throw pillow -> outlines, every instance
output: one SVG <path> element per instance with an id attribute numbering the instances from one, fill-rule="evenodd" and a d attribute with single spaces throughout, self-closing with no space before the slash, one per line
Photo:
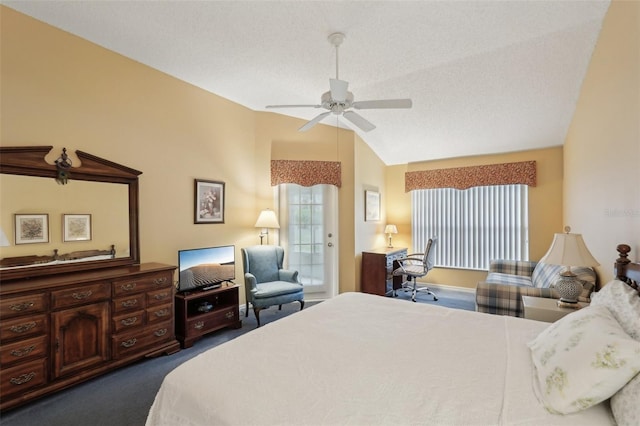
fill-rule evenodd
<path id="1" fill-rule="evenodd" d="M 618 280 L 613 280 L 606 285 L 599 291 L 592 294 L 592 299 L 591 304 L 594 306 L 604 306 L 608 308 L 626 333 L 636 340 L 640 340 L 640 298 L 635 290 L 623 282 Z"/>
<path id="2" fill-rule="evenodd" d="M 640 405 L 639 401 L 640 393 L 640 373 L 628 383 L 612 397 L 610 403 L 613 414 L 618 426 L 635 426 L 640 425 Z"/>
<path id="3" fill-rule="evenodd" d="M 564 317 L 547 328 L 529 343 L 534 369 L 534 387 L 537 397 L 547 410 L 553 413 L 567 414 L 586 409 L 609 398 L 621 388 L 640 371 L 640 343 L 627 335 L 607 308 L 603 306 L 588 306 Z"/>

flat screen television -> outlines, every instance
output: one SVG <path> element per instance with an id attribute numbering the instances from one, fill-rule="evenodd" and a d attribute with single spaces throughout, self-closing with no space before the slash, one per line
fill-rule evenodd
<path id="1" fill-rule="evenodd" d="M 178 253 L 178 261 L 179 277 L 177 287 L 177 291 L 181 292 L 188 291 L 213 289 L 220 286 L 226 281 L 231 281 L 235 279 L 235 248 L 233 245 L 223 246 L 180 250 Z"/>

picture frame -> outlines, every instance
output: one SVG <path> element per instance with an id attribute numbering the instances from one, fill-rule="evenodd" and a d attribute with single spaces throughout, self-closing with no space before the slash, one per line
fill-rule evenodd
<path id="1" fill-rule="evenodd" d="M 63 233 L 63 242 L 85 241 L 89 241 L 92 239 L 91 226 L 91 214 L 63 214 L 63 221 L 62 225 Z"/>
<path id="2" fill-rule="evenodd" d="M 365 221 L 380 221 L 380 193 L 377 191 L 369 190 L 365 190 Z"/>
<path id="3" fill-rule="evenodd" d="M 15 244 L 49 243 L 49 233 L 48 214 L 15 214 Z"/>
<path id="4" fill-rule="evenodd" d="M 199 179 L 195 179 L 194 208 L 194 224 L 219 223 L 224 223 L 225 191 L 225 183 L 220 181 L 205 180 Z"/>

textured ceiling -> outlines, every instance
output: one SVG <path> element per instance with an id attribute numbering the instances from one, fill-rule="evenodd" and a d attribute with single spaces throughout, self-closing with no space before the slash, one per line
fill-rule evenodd
<path id="1" fill-rule="evenodd" d="M 515 151 L 562 145 L 573 115 L 582 82 L 608 6 L 609 0 L 571 1 L 483 1 L 99 1 L 2 1 L 2 4 L 259 112 L 270 104 L 317 104 L 336 74 L 335 51 L 326 38 L 335 31 L 347 35 L 339 51 L 339 79 L 347 80 L 356 100 L 412 98 L 412 110 L 363 110 L 359 113 L 378 127 L 371 132 L 357 132 L 387 165 L 453 157 Z M 277 109 L 275 112 L 309 120 L 322 111 L 313 108 Z M 335 117 L 327 117 L 322 123 L 336 126 Z M 349 127 L 350 123 L 340 118 L 340 127 Z"/>

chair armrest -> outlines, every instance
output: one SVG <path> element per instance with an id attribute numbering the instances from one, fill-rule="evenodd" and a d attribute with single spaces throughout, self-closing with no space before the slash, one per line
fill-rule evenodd
<path id="1" fill-rule="evenodd" d="M 298 281 L 297 276 L 298 278 L 298 273 L 297 269 L 296 271 L 281 269 L 279 272 L 280 280 L 285 281 L 297 283 Z"/>
<path id="2" fill-rule="evenodd" d="M 556 292 L 549 288 L 539 288 L 524 286 L 479 282 L 476 287 L 476 311 L 482 312 L 520 317 L 524 317 L 524 309 L 522 301 L 522 296 L 529 296 L 549 298 L 557 298 Z"/>
<path id="3" fill-rule="evenodd" d="M 245 292 L 247 296 L 257 291 L 256 284 L 257 286 L 257 280 L 255 276 L 253 274 L 249 273 L 245 273 L 244 275 L 245 283 Z"/>
<path id="4" fill-rule="evenodd" d="M 494 272 L 507 274 L 527 276 L 531 277 L 535 268 L 537 264 L 537 261 L 521 261 L 515 260 L 495 259 L 490 261 L 489 269 L 489 273 Z"/>

